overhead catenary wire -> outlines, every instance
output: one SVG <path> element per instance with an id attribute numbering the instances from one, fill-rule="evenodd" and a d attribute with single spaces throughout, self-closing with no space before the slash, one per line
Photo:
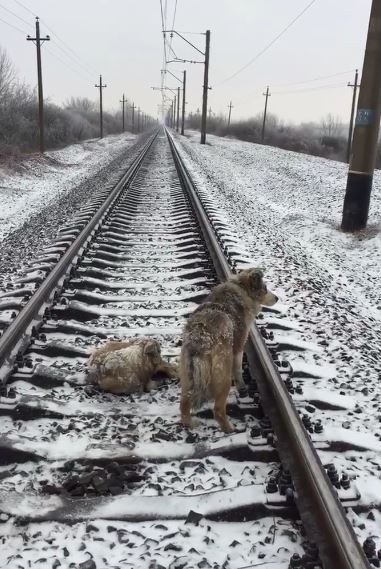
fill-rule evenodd
<path id="1" fill-rule="evenodd" d="M 275 37 L 247 63 L 236 71 L 236 72 L 219 82 L 213 85 L 213 88 L 217 86 L 221 85 L 230 80 L 234 78 L 239 74 L 246 69 L 256 61 L 271 47 L 301 18 L 318 0 L 311 0 L 304 9 L 300 12 L 288 23 L 286 27 L 281 30 Z"/>

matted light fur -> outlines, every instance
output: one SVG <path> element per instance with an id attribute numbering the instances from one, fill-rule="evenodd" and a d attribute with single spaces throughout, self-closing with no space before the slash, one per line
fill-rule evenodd
<path id="1" fill-rule="evenodd" d="M 190 412 L 209 400 L 214 400 L 214 416 L 223 431 L 232 433 L 233 429 L 226 415 L 226 403 L 233 377 L 238 390 L 245 387 L 242 375 L 242 357 L 250 326 L 263 306 L 272 306 L 278 301 L 277 297 L 268 290 L 263 280 L 263 274 L 260 269 L 250 268 L 241 271 L 226 282 L 215 287 L 204 302 L 190 316 L 184 329 L 179 371 L 181 386 L 181 397 L 180 406 L 182 423 L 188 426 L 194 426 Z"/>
<path id="2" fill-rule="evenodd" d="M 96 384 L 103 390 L 116 394 L 124 394 L 147 391 L 152 387 L 151 379 L 154 374 L 160 372 L 172 377 L 176 375 L 176 368 L 162 360 L 160 345 L 157 340 L 145 337 L 131 339 L 126 342 L 108 342 L 93 352 L 88 361 L 89 375 L 92 382 Z"/>

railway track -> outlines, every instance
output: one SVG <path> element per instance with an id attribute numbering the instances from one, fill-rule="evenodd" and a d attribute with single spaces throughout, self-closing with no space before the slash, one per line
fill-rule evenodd
<path id="1" fill-rule="evenodd" d="M 351 568 L 369 567 L 374 551 L 362 552 L 339 500 L 352 507 L 359 498 L 349 480 L 322 466 L 307 431 L 318 436 L 314 447 L 326 444 L 321 435 L 322 424 L 299 417 L 287 391 L 294 391 L 291 366 L 281 355 L 264 318 L 252 330 L 246 352 L 245 373 L 250 395 L 241 397 L 232 392 L 228 409 L 237 433 L 228 436 L 217 431 L 210 410 L 201 411 L 202 427 L 191 432 L 178 424 L 178 384 L 157 377 L 157 389 L 148 394 L 118 397 L 98 392 L 86 383 L 86 361 L 91 350 L 107 338 L 121 339 L 137 335 L 153 335 L 161 341 L 165 358 L 175 361 L 179 353 L 181 329 L 185 318 L 207 294 L 209 288 L 247 260 L 212 204 L 199 198 L 170 136 L 162 132 L 153 135 L 116 187 L 100 195 L 69 224 L 62 228 L 54 244 L 41 253 L 17 287 L 0 295 L 0 355 L 2 387 L 0 403 L 0 527 L 4 567 L 124 567 L 159 568 L 232 567 Z"/>

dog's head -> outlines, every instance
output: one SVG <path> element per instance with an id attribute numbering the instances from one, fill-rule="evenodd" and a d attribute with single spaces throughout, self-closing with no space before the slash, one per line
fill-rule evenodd
<path id="1" fill-rule="evenodd" d="M 242 287 L 251 299 L 255 302 L 263 306 L 272 306 L 278 301 L 278 297 L 276 295 L 269 291 L 263 279 L 263 273 L 261 269 L 255 268 L 248 268 L 240 271 L 233 279 L 238 285 Z"/>
<path id="2" fill-rule="evenodd" d="M 144 354 L 152 363 L 155 367 L 159 365 L 161 362 L 161 349 L 160 345 L 158 341 L 154 339 L 148 339 L 145 344 L 144 347 Z"/>

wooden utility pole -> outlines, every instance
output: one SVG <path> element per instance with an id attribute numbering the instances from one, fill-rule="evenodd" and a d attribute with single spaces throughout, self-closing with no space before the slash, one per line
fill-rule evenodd
<path id="1" fill-rule="evenodd" d="M 179 132 L 179 123 L 180 105 L 180 87 L 178 87 L 177 90 L 177 112 L 176 127 L 176 131 Z"/>
<path id="2" fill-rule="evenodd" d="M 186 96 L 186 70 L 184 70 L 183 73 L 183 90 L 182 109 L 182 115 L 181 130 L 181 134 L 184 135 L 185 117 Z"/>
<path id="3" fill-rule="evenodd" d="M 209 110 L 209 120 L 211 120 L 212 116 L 212 109 L 210 105 Z"/>
<path id="4" fill-rule="evenodd" d="M 232 102 L 231 100 L 230 103 L 228 106 L 229 110 L 228 119 L 228 123 L 227 125 L 229 129 L 231 118 L 231 111 L 233 107 Z"/>
<path id="5" fill-rule="evenodd" d="M 137 132 L 140 133 L 140 115 L 141 111 L 139 106 L 137 112 Z"/>
<path id="6" fill-rule="evenodd" d="M 133 102 L 131 109 L 132 109 L 132 133 L 136 132 L 135 131 L 135 109 L 136 107 Z"/>
<path id="7" fill-rule="evenodd" d="M 172 104 L 172 128 L 175 128 L 176 120 L 176 100 L 177 98 L 175 94 Z"/>
<path id="8" fill-rule="evenodd" d="M 102 75 L 100 75 L 100 78 L 99 85 L 95 85 L 96 88 L 99 88 L 100 96 L 100 137 L 102 140 L 103 136 L 103 109 L 102 94 L 102 90 L 107 87 L 107 85 L 102 83 Z"/>
<path id="9" fill-rule="evenodd" d="M 37 50 L 37 62 L 38 84 L 39 113 L 39 144 L 40 152 L 43 153 L 44 151 L 44 119 L 43 96 L 42 67 L 41 62 L 41 45 L 46 41 L 50 41 L 50 37 L 48 34 L 45 38 L 41 38 L 40 33 L 39 19 L 40 18 L 36 17 L 36 38 L 31 38 L 28 34 L 27 41 L 32 41 L 35 43 Z"/>
<path id="10" fill-rule="evenodd" d="M 348 135 L 347 150 L 347 162 L 350 163 L 350 156 L 352 143 L 353 131 L 354 118 L 356 103 L 357 96 L 358 80 L 358 71 L 356 68 L 355 75 L 355 79 L 352 85 L 349 81 L 348 86 L 353 88 L 353 92 L 351 112 L 350 122 Z"/>
<path id="11" fill-rule="evenodd" d="M 122 100 L 120 101 L 122 104 L 122 132 L 126 131 L 125 130 L 125 103 L 127 103 L 127 99 L 125 99 L 125 95 L 123 94 Z"/>
<path id="12" fill-rule="evenodd" d="M 201 130 L 201 144 L 206 144 L 206 132 L 207 112 L 207 108 L 208 88 L 209 63 L 210 47 L 210 30 L 207 30 L 206 33 L 205 56 L 204 69 L 203 97 L 202 109 Z"/>
<path id="13" fill-rule="evenodd" d="M 347 182 L 346 192 L 344 201 L 342 223 L 341 227 L 343 231 L 357 231 L 365 228 L 367 223 L 375 163 L 381 113 L 381 0 L 373 0 L 372 4 L 359 96 Z"/>
<path id="14" fill-rule="evenodd" d="M 262 133 L 261 138 L 262 144 L 264 143 L 265 135 L 266 121 L 267 113 L 268 99 L 271 95 L 269 92 L 269 86 L 267 86 L 266 93 L 264 93 L 262 94 L 266 97 L 265 102 L 264 114 L 263 118 Z"/>

